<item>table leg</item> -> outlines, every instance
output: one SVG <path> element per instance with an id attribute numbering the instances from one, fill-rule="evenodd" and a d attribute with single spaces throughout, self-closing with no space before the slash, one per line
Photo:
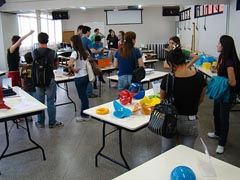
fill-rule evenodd
<path id="1" fill-rule="evenodd" d="M 5 127 L 6 141 L 6 146 L 0 157 L 0 160 L 3 158 L 9 146 L 9 135 L 8 130 L 7 121 L 4 122 Z"/>
<path id="2" fill-rule="evenodd" d="M 99 81 L 99 97 L 101 97 L 101 81 Z"/>
<path id="3" fill-rule="evenodd" d="M 100 156 L 104 157 L 104 158 L 109 160 L 114 163 L 119 165 L 129 170 L 130 170 L 129 166 L 123 154 L 122 147 L 122 133 L 121 128 L 118 127 L 118 128 L 106 134 L 106 124 L 107 123 L 103 122 L 102 141 L 102 146 L 95 156 L 95 166 L 98 167 L 98 156 Z M 123 164 L 112 158 L 108 156 L 103 154 L 104 153 L 101 153 L 105 146 L 105 140 L 106 136 L 107 136 L 112 133 L 118 130 L 119 132 L 119 148 L 121 157 L 124 162 L 124 164 Z"/>
<path id="4" fill-rule="evenodd" d="M 75 112 L 77 112 L 76 105 L 74 101 L 73 101 L 69 95 L 68 85 L 67 82 L 64 82 L 64 84 L 66 88 L 65 89 L 58 84 L 57 84 L 59 88 L 60 88 L 66 91 L 67 97 L 70 101 L 70 102 L 63 103 L 59 104 L 56 104 L 56 106 L 66 105 L 69 104 L 73 104 L 75 109 Z"/>

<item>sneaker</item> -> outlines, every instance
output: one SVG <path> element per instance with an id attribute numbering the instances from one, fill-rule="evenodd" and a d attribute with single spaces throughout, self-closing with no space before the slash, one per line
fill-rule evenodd
<path id="1" fill-rule="evenodd" d="M 224 153 L 224 146 L 218 145 L 216 151 L 217 154 L 221 154 Z"/>
<path id="2" fill-rule="evenodd" d="M 75 118 L 76 122 L 85 122 L 91 119 L 90 115 L 89 117 L 80 117 L 82 116 L 78 117 Z"/>
<path id="3" fill-rule="evenodd" d="M 208 132 L 207 135 L 209 138 L 218 139 L 220 137 L 214 133 L 216 132 Z"/>
<path id="4" fill-rule="evenodd" d="M 54 125 L 49 125 L 49 128 L 55 128 L 60 127 L 64 125 L 63 122 L 57 121 L 56 122 Z"/>
<path id="5" fill-rule="evenodd" d="M 95 98 L 99 96 L 95 94 L 90 94 L 92 95 L 88 95 L 88 98 Z"/>
<path id="6" fill-rule="evenodd" d="M 35 122 L 35 126 L 38 128 L 45 128 L 45 125 L 43 124 L 38 123 L 40 122 Z"/>

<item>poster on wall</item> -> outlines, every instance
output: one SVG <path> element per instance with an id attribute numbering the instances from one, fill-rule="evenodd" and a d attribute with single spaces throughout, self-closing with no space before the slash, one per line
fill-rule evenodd
<path id="1" fill-rule="evenodd" d="M 237 0 L 236 9 L 236 10 L 240 10 L 240 0 Z"/>

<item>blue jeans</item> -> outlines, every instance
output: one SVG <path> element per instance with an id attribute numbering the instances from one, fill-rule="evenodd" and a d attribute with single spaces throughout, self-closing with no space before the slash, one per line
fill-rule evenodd
<path id="1" fill-rule="evenodd" d="M 174 147 L 178 144 L 182 144 L 191 148 L 195 147 L 194 146 L 195 141 L 198 135 L 198 124 L 199 120 L 198 119 L 190 121 L 186 115 L 186 117 L 182 116 L 180 117 L 178 117 L 177 124 L 177 135 L 172 138 L 169 138 L 161 137 L 162 140 L 161 145 L 161 153 L 163 153 L 169 150 Z"/>
<path id="2" fill-rule="evenodd" d="M 227 139 L 229 128 L 229 115 L 232 104 L 234 99 L 234 95 L 232 93 L 230 96 L 230 99 L 228 103 L 218 102 L 215 99 L 214 103 L 214 107 L 213 111 L 214 119 L 215 130 L 215 134 L 219 136 L 219 140 L 218 144 L 222 146 L 226 146 L 225 145 L 227 141 Z"/>
<path id="3" fill-rule="evenodd" d="M 78 93 L 78 95 L 81 101 L 81 105 L 80 114 L 81 117 L 88 117 L 88 115 L 82 112 L 85 110 L 89 108 L 89 103 L 87 93 L 87 88 L 89 83 L 88 74 L 87 76 L 76 78 L 74 79 L 76 88 Z"/>
<path id="4" fill-rule="evenodd" d="M 36 98 L 41 102 L 44 104 L 45 104 L 45 94 L 47 97 L 47 109 L 49 120 L 49 125 L 54 125 L 56 122 L 56 108 L 55 104 L 56 92 L 56 83 L 54 79 L 55 78 L 52 78 L 49 86 L 48 86 L 44 88 L 36 87 Z M 45 123 L 45 113 L 43 110 L 42 113 L 38 114 L 38 123 L 42 125 L 46 124 Z"/>
<path id="5" fill-rule="evenodd" d="M 120 92 L 124 90 L 124 89 L 128 89 L 131 84 L 132 76 L 133 75 L 120 75 L 122 76 L 118 76 L 118 91 Z"/>
<path id="6" fill-rule="evenodd" d="M 25 91 L 33 97 L 36 98 L 36 91 Z"/>
<path id="7" fill-rule="evenodd" d="M 91 96 L 93 93 L 93 87 L 92 82 L 88 82 L 88 84 L 86 90 L 86 94 L 87 96 Z"/>

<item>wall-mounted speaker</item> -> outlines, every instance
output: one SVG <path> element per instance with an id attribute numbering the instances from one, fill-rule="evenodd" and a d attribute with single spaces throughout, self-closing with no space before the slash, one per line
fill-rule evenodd
<path id="1" fill-rule="evenodd" d="M 53 20 L 68 19 L 69 19 L 69 16 L 67 11 L 54 11 L 53 10 L 52 15 Z"/>
<path id="2" fill-rule="evenodd" d="M 0 0 L 0 7 L 4 4 L 7 2 L 4 0 Z"/>
<path id="3" fill-rule="evenodd" d="M 165 16 L 179 16 L 179 10 L 180 10 L 179 6 L 163 6 L 162 11 L 162 15 Z"/>

